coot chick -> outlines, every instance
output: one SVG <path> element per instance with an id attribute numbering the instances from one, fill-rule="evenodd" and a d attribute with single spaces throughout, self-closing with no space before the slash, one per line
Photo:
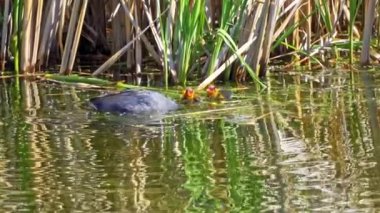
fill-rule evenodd
<path id="1" fill-rule="evenodd" d="M 209 85 L 207 89 L 207 97 L 212 100 L 231 100 L 232 98 L 232 92 L 227 90 L 219 89 L 214 85 Z"/>
<path id="2" fill-rule="evenodd" d="M 147 90 L 126 90 L 116 94 L 111 94 L 90 99 L 90 105 L 95 109 L 101 112 L 107 112 L 123 114 L 130 114 L 134 115 L 145 114 L 164 114 L 170 111 L 178 110 L 179 106 L 176 102 L 172 100 L 158 92 Z"/>
<path id="3" fill-rule="evenodd" d="M 183 91 L 182 97 L 182 101 L 185 103 L 192 103 L 199 102 L 200 100 L 200 99 L 193 89 L 189 87 L 187 88 Z"/>

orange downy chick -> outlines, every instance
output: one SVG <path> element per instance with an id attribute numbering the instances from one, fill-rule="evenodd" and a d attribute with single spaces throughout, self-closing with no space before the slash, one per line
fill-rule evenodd
<path id="1" fill-rule="evenodd" d="M 187 87 L 183 93 L 182 98 L 183 101 L 192 102 L 198 102 L 199 100 L 199 99 L 194 90 L 193 89 L 188 87 L 188 89 Z"/>
<path id="2" fill-rule="evenodd" d="M 207 91 L 207 96 L 209 99 L 216 100 L 230 100 L 232 97 L 232 93 L 231 91 L 223 90 L 218 89 L 215 85 L 209 85 L 206 91 Z"/>

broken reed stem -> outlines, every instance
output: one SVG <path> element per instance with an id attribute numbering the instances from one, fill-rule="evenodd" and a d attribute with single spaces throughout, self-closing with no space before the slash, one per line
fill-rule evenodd
<path id="1" fill-rule="evenodd" d="M 113 55 L 104 63 L 96 70 L 92 73 L 92 76 L 96 76 L 102 73 L 108 69 L 110 67 L 126 52 L 140 36 L 148 30 L 150 26 L 147 26 L 145 29 L 138 34 L 121 49 L 118 51 Z"/>
<path id="2" fill-rule="evenodd" d="M 197 90 L 202 90 L 215 80 L 219 75 L 223 73 L 223 71 L 235 61 L 238 57 L 238 55 L 241 55 L 245 53 L 251 46 L 256 39 L 256 37 L 254 37 L 239 48 L 236 53 L 231 56 L 219 67 L 210 75 L 197 87 Z"/>
<path id="3" fill-rule="evenodd" d="M 161 56 L 155 51 L 153 46 L 152 45 L 149 41 L 147 37 L 143 34 L 141 34 L 141 39 L 143 42 L 148 51 L 156 62 L 162 66 L 163 66 L 162 56 Z M 127 16 L 135 29 L 137 29 L 141 30 L 137 23 L 136 22 L 127 5 L 125 0 L 120 0 L 122 6 Z"/>

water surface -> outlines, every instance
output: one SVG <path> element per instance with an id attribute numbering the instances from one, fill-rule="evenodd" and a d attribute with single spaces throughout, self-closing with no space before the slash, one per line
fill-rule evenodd
<path id="1" fill-rule="evenodd" d="M 368 72 L 325 71 L 306 74 L 278 74 L 267 79 L 268 90 L 259 91 L 248 85 L 241 86 L 233 101 L 213 104 L 205 103 L 193 106 L 186 106 L 181 110 L 162 118 L 140 119 L 95 113 L 89 110 L 86 105 L 89 98 L 106 92 L 23 79 L 0 79 L 0 211 L 21 211 L 154 212 L 287 212 L 309 211 L 332 212 L 363 212 L 380 211 L 380 109 L 379 105 L 380 71 Z"/>

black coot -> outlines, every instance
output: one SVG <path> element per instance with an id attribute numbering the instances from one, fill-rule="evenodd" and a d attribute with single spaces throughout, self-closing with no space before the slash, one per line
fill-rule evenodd
<path id="1" fill-rule="evenodd" d="M 123 114 L 132 114 L 136 115 L 141 114 L 164 114 L 170 111 L 177 110 L 179 106 L 176 102 L 163 95 L 159 93 L 154 91 L 144 90 L 126 90 L 116 94 L 111 94 L 90 99 L 90 105 L 95 109 L 101 112 L 107 112 Z"/>

